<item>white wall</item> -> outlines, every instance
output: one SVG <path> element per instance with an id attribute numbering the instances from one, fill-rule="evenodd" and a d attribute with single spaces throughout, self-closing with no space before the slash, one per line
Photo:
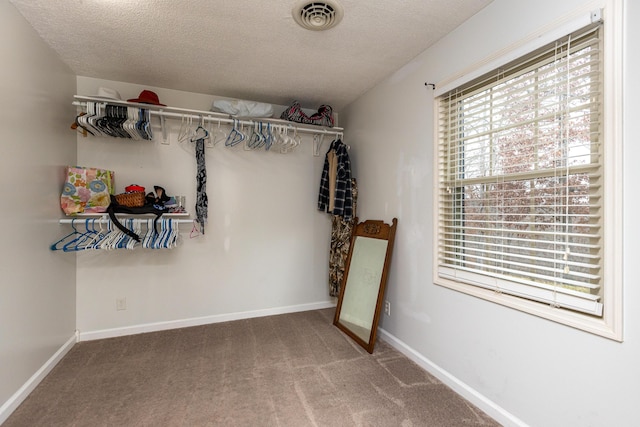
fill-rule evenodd
<path id="1" fill-rule="evenodd" d="M 240 312 L 259 313 L 328 304 L 326 273 L 329 223 L 326 216 L 316 211 L 315 203 L 322 157 L 313 157 L 308 135 L 300 152 L 286 156 L 254 152 L 230 152 L 217 147 L 208 153 L 210 218 L 206 236 L 190 240 L 186 233 L 181 247 L 165 253 L 143 251 L 79 254 L 76 267 L 75 255 L 48 251 L 48 246 L 66 230 L 59 224 L 58 196 L 63 165 L 75 162 L 75 137 L 68 128 L 76 109 L 69 104 L 77 81 L 7 2 L 0 2 L 0 37 L 13 42 L 0 44 L 0 56 L 5 59 L 0 70 L 0 143 L 4 145 L 0 162 L 6 241 L 0 260 L 0 402 L 5 402 L 70 338 L 76 325 L 83 332 L 202 317 L 208 319 Z M 383 316 L 381 327 L 416 351 L 419 357 L 438 366 L 530 426 L 632 426 L 640 371 L 639 290 L 634 286 L 640 279 L 632 238 L 625 240 L 625 334 L 621 344 L 445 289 L 432 284 L 432 94 L 423 83 L 439 81 L 590 2 L 583 0 L 497 1 L 350 106 L 341 117 L 359 185 L 358 213 L 361 218 L 400 219 L 387 297 L 392 302 L 392 317 Z M 77 163 L 114 168 L 120 191 L 127 183 L 160 184 L 173 193 L 184 193 L 192 205 L 195 192 L 195 161 L 191 150 L 172 141 L 169 145 L 78 138 Z M 640 17 L 639 3 L 626 1 L 624 146 L 625 218 L 631 218 L 636 204 L 632 186 L 640 177 L 634 161 L 640 153 L 634 137 L 639 134 L 639 52 L 640 29 L 632 24 Z M 212 97 L 157 89 L 164 104 L 207 110 Z M 102 84 L 117 88 L 124 97 L 134 97 L 143 87 L 78 77 L 78 93 L 91 94 Z M 625 219 L 625 236 L 639 236 L 638 225 Z M 127 297 L 127 311 L 115 311 L 115 298 Z M 30 175 L 17 176 L 28 166 Z"/>
<path id="2" fill-rule="evenodd" d="M 0 70 L 0 177 L 1 221 L 3 225 L 3 243 L 0 249 L 0 406 L 16 393 L 49 358 L 75 335 L 75 258 L 49 250 L 49 246 L 67 229 L 56 222 L 60 216 L 59 199 L 64 165 L 75 162 L 75 134 L 69 128 L 75 112 L 69 99 L 75 91 L 75 77 L 9 2 L 0 1 L 0 56 L 2 63 Z"/>
<path id="3" fill-rule="evenodd" d="M 496 0 L 489 6 L 347 108 L 342 114 L 347 140 L 354 148 L 354 172 L 359 178 L 359 217 L 390 220 L 394 215 L 399 218 L 392 269 L 387 290 L 387 298 L 392 304 L 392 317 L 382 316 L 382 328 L 409 348 L 426 365 L 433 364 L 488 399 L 499 413 L 500 407 L 507 412 L 501 420 L 507 424 L 520 421 L 533 426 L 637 426 L 637 390 L 640 377 L 640 291 L 636 285 L 640 280 L 640 274 L 635 257 L 639 252 L 630 237 L 625 241 L 624 268 L 625 285 L 624 342 L 620 343 L 583 332 L 434 285 L 432 281 L 434 238 L 432 231 L 433 157 L 433 92 L 423 85 L 445 79 L 563 17 L 580 9 L 589 10 L 599 3 L 580 0 L 553 1 L 549 0 Z M 640 17 L 639 2 L 625 1 L 625 17 L 624 140 L 624 175 L 625 190 L 624 215 L 625 236 L 639 236 L 640 229 L 631 219 L 637 205 L 634 184 L 640 180 L 640 169 L 635 165 L 638 154 L 639 74 L 640 32 L 635 24 Z"/>
<path id="4" fill-rule="evenodd" d="M 204 236 L 190 239 L 190 224 L 182 225 L 182 245 L 169 251 L 134 250 L 78 254 L 77 279 L 77 325 L 81 335 L 106 330 L 116 334 L 139 330 L 140 325 L 154 324 L 154 328 L 230 319 L 240 315 L 249 316 L 329 306 L 334 303 L 328 294 L 327 276 L 330 216 L 317 210 L 318 189 L 324 156 L 313 157 L 312 134 L 301 134 L 303 142 L 293 153 L 283 154 L 273 151 L 245 151 L 240 145 L 231 150 L 221 143 L 206 151 L 209 217 Z M 177 143 L 181 120 L 166 120 L 169 127 L 169 145 L 163 145 L 160 129 L 156 127 L 154 142 L 106 138 L 78 138 L 78 164 L 115 170 L 117 193 L 130 183 L 142 184 L 149 192 L 155 184 L 164 187 L 170 195 L 186 195 L 188 209 L 192 212 L 196 194 L 196 163 L 193 143 Z M 208 111 L 214 97 L 198 94 L 78 77 L 78 94 L 95 95 L 100 85 L 117 89 L 124 99 L 135 98 L 145 88 L 158 93 L 161 102 L 170 106 Z M 116 311 L 116 299 L 125 297 L 127 310 Z M 221 125 L 227 133 L 230 127 Z"/>

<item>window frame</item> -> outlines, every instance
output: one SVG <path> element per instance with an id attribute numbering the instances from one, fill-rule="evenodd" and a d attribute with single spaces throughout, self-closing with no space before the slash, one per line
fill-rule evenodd
<path id="1" fill-rule="evenodd" d="M 544 28 L 512 47 L 475 65 L 465 72 L 436 85 L 439 89 L 434 96 L 434 245 L 433 280 L 435 284 L 559 323 L 618 341 L 622 340 L 622 186 L 622 5 L 614 0 L 605 0 L 604 9 L 581 11 L 549 28 Z M 604 16 L 602 33 L 604 54 L 602 59 L 603 69 L 602 89 L 603 111 L 603 169 L 604 191 L 607 196 L 603 204 L 603 261 L 604 271 L 602 297 L 603 317 L 597 317 L 529 300 L 448 278 L 440 277 L 438 268 L 440 251 L 439 234 L 441 200 L 440 185 L 441 162 L 439 149 L 440 145 L 440 130 L 439 123 L 441 95 L 509 62 L 525 56 L 543 45 L 564 37 Z"/>

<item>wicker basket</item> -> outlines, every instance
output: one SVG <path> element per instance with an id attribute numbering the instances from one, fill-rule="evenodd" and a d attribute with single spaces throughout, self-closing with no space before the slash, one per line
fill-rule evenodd
<path id="1" fill-rule="evenodd" d="M 115 196 L 117 202 L 121 205 L 129 207 L 141 207 L 145 205 L 145 194 L 141 192 L 131 192 L 127 193 L 122 193 Z"/>

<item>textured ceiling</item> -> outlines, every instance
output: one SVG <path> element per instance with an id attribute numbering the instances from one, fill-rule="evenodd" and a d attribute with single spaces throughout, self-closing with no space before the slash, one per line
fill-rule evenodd
<path id="1" fill-rule="evenodd" d="M 339 111 L 488 4 L 492 0 L 338 0 L 344 8 L 344 18 L 338 26 L 326 31 L 309 31 L 297 26 L 290 13 L 297 0 L 10 0 L 47 43 L 52 47 L 77 75 L 221 96 L 286 105 L 298 99 L 305 108 L 314 108 L 326 102 Z"/>

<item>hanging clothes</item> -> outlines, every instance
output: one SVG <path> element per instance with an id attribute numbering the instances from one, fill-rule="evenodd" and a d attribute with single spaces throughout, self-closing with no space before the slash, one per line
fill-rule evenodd
<path id="1" fill-rule="evenodd" d="M 330 147 L 326 155 L 320 185 L 318 201 L 318 209 L 342 217 L 346 220 L 351 220 L 353 216 L 353 193 L 351 175 L 351 166 L 347 146 L 339 139 L 332 142 Z"/>
<path id="2" fill-rule="evenodd" d="M 348 153 L 348 147 L 338 138 L 332 142 L 326 154 L 320 185 L 318 201 L 318 209 L 332 214 L 332 227 L 329 260 L 329 294 L 333 297 L 339 296 L 355 220 L 357 189 L 356 179 L 351 177 L 351 165 Z"/>
<path id="3" fill-rule="evenodd" d="M 206 184 L 207 178 L 206 174 L 205 153 L 205 138 L 198 138 L 195 142 L 195 147 L 197 167 L 197 174 L 196 178 L 197 182 L 197 191 L 195 208 L 196 212 L 196 221 L 199 225 L 201 234 L 205 234 L 205 224 L 208 214 L 208 198 L 206 192 Z"/>
<path id="4" fill-rule="evenodd" d="M 335 195 L 337 175 L 337 170 L 338 166 L 337 161 L 337 156 L 334 150 L 330 150 L 327 154 L 329 165 L 329 201 L 328 212 L 333 212 L 335 208 Z"/>
<path id="5" fill-rule="evenodd" d="M 357 202 L 357 186 L 356 179 L 352 177 L 351 181 L 353 208 L 352 206 L 353 218 L 349 220 L 337 215 L 333 215 L 332 220 L 332 226 L 329 261 L 329 294 L 333 297 L 338 297 L 340 293 L 347 258 L 350 246 L 352 232 L 355 225 L 356 210 Z"/>

